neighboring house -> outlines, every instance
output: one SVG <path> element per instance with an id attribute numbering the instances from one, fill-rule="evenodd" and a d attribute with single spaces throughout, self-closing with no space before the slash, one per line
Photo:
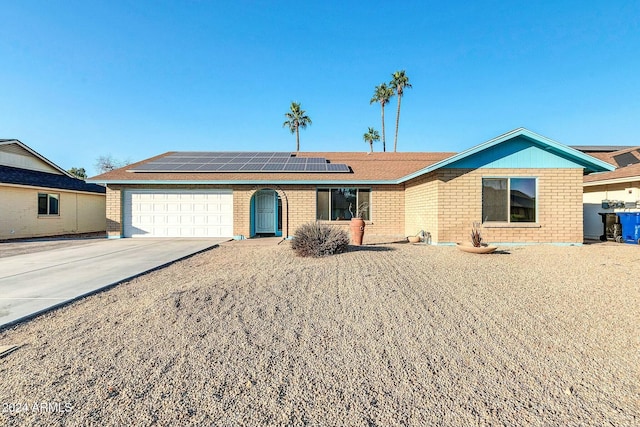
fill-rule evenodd
<path id="1" fill-rule="evenodd" d="M 365 242 L 387 241 L 427 231 L 436 245 L 467 241 L 473 221 L 483 221 L 485 240 L 498 243 L 582 243 L 582 178 L 584 173 L 613 170 L 611 165 L 525 129 L 519 128 L 460 153 L 307 153 L 169 152 L 90 179 L 90 181 L 107 185 L 107 233 L 109 237 L 168 236 L 212 236 L 246 238 L 261 234 L 292 236 L 299 225 L 316 220 L 347 229 L 349 220 L 359 206 L 365 204 Z"/>
<path id="2" fill-rule="evenodd" d="M 584 226 L 584 234 L 586 239 L 613 238 L 613 225 L 616 220 L 615 215 L 600 215 L 604 214 L 613 214 L 621 212 L 640 212 L 640 147 L 610 147 L 578 147 L 585 152 L 617 167 L 614 171 L 593 174 L 585 176 L 583 180 Z M 603 218 L 608 218 L 607 231 L 605 234 Z"/>
<path id="3" fill-rule="evenodd" d="M 88 183 L 74 177 L 18 140 L 12 139 L 0 139 L 0 239 L 23 238 L 106 231 L 105 206 L 105 187 Z"/>

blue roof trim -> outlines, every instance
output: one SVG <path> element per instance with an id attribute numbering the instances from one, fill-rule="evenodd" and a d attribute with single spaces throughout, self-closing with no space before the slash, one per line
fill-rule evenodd
<path id="1" fill-rule="evenodd" d="M 535 133 L 524 128 L 518 128 L 452 156 L 434 164 L 401 178 L 398 182 L 404 182 L 417 177 L 441 168 L 444 168 L 454 163 L 470 157 L 482 151 L 517 137 L 522 136 L 529 138 L 534 143 L 547 147 L 551 150 L 565 157 L 569 157 L 575 163 L 582 166 L 589 172 L 602 172 L 615 170 L 614 166 L 567 146 Z"/>

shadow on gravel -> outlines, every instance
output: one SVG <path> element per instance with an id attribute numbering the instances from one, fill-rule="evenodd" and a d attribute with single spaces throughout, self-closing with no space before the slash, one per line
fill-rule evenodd
<path id="1" fill-rule="evenodd" d="M 509 255 L 512 253 L 506 250 L 497 250 L 493 252 L 492 251 L 491 255 Z"/>

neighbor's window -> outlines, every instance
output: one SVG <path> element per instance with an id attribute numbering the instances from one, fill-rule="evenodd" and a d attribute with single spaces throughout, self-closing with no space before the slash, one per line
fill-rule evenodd
<path id="1" fill-rule="evenodd" d="M 59 194 L 54 194 L 38 193 L 38 215 L 59 215 Z"/>
<path id="2" fill-rule="evenodd" d="M 363 219 L 368 220 L 370 217 L 370 189 L 344 188 L 326 188 L 317 190 L 317 220 L 329 220 L 334 221 L 349 220 L 356 215 L 358 207 L 361 207 L 363 211 Z"/>
<path id="3" fill-rule="evenodd" d="M 518 222 L 536 222 L 536 206 L 537 184 L 536 178 L 483 178 L 482 183 L 483 187 L 482 194 L 483 211 L 482 215 L 483 221 Z"/>

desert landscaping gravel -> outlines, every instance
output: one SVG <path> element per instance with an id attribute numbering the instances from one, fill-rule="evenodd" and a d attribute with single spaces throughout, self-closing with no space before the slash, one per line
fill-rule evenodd
<path id="1" fill-rule="evenodd" d="M 640 364 L 640 247 L 633 245 L 540 246 L 506 247 L 491 255 L 466 254 L 449 247 L 402 244 L 366 246 L 323 259 L 296 258 L 287 242 L 277 246 L 250 246 L 236 242 L 215 248 L 1 332 L 0 345 L 22 344 L 18 350 L 0 359 L 0 426 L 240 425 L 471 426 L 479 425 L 586 426 L 640 426 L 639 368 Z"/>

